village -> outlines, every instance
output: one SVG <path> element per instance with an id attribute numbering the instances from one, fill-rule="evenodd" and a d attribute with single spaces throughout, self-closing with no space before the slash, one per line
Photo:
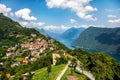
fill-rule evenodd
<path id="1" fill-rule="evenodd" d="M 60 53 L 62 52 L 65 56 L 65 52 L 64 50 L 58 51 L 60 50 L 56 50 L 56 45 L 53 44 L 54 40 L 52 39 L 51 39 L 47 41 L 43 39 L 39 38 L 34 41 L 32 42 L 23 43 L 19 45 L 16 45 L 13 47 L 8 48 L 5 56 L 3 57 L 6 59 L 12 57 L 16 58 L 15 59 L 15 60 L 11 65 L 10 67 L 13 68 L 20 65 L 20 64 L 27 65 L 30 61 L 30 63 L 35 62 L 39 57 L 40 59 L 41 55 L 46 55 L 47 53 L 47 51 L 53 51 L 52 57 L 53 65 L 56 65 L 56 58 L 60 58 L 60 56 L 59 51 Z M 25 78 L 24 80 L 26 80 L 26 77 L 30 75 L 32 75 L 35 73 L 33 72 L 30 73 L 26 72 L 27 73 L 23 74 L 24 79 Z M 6 77 L 9 78 L 11 78 L 15 76 L 10 74 L 11 73 L 6 73 Z M 0 62 L 0 65 L 4 66 L 4 63 L 2 62 Z M 0 77 L 2 76 L 0 73 Z M 23 56 L 24 54 L 24 58 Z"/>

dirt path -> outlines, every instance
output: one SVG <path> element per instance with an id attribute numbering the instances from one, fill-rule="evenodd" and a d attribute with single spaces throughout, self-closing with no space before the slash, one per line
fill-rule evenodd
<path id="1" fill-rule="evenodd" d="M 70 63 L 69 61 L 67 64 L 60 74 L 56 79 L 56 80 L 60 80 L 68 68 L 68 66 Z"/>
<path id="2" fill-rule="evenodd" d="M 76 68 L 77 70 L 85 75 L 91 80 L 95 80 L 95 78 L 92 73 L 88 72 L 90 71 L 82 70 L 83 69 L 79 66 L 81 66 L 80 63 L 81 62 L 78 62 L 78 66 Z"/>
<path id="3" fill-rule="evenodd" d="M 79 65 L 76 67 L 76 71 L 77 70 L 81 73 L 82 73 L 87 76 L 90 80 L 95 80 L 95 78 L 92 73 L 88 72 L 90 71 L 82 70 L 80 63 L 81 62 L 76 63 Z M 59 75 L 56 79 L 56 80 L 60 80 L 68 68 L 68 65 L 72 62 L 69 61 L 68 63 Z"/>

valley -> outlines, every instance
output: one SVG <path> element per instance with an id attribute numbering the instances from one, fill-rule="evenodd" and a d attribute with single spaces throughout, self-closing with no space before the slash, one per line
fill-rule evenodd
<path id="1" fill-rule="evenodd" d="M 120 0 L 28 0 L 0 0 L 0 80 L 120 80 L 120 13 Z"/>
<path id="2" fill-rule="evenodd" d="M 46 37 L 50 37 L 58 41 L 66 46 L 71 49 L 79 48 L 83 48 L 81 49 L 91 52 L 104 52 L 108 55 L 116 59 L 117 62 L 120 62 L 120 57 L 119 52 L 115 50 L 117 47 L 118 45 L 118 49 L 119 48 L 119 35 L 117 36 L 116 37 L 114 33 L 113 37 L 111 34 L 111 36 L 109 35 L 105 37 L 104 36 L 104 35 L 99 38 L 103 39 L 100 41 L 109 41 L 109 44 L 101 43 L 98 41 L 97 40 L 95 35 L 94 34 L 98 35 L 103 34 L 109 34 L 115 32 L 113 33 L 117 32 L 116 34 L 120 34 L 119 33 L 119 28 L 103 28 L 91 27 L 87 29 L 81 28 L 71 28 L 65 31 L 64 33 L 57 35 L 54 33 L 52 33 L 52 34 L 44 30 L 45 35 L 47 34 L 48 36 Z M 106 39 L 109 37 L 114 38 L 114 39 L 118 40 L 117 43 L 118 42 L 117 44 L 116 41 L 110 39 Z M 39 29 L 37 30 L 40 32 L 42 32 Z M 111 43 L 116 43 L 116 44 L 114 45 Z M 89 38 L 85 40 L 84 38 Z M 96 40 L 93 42 L 91 41 Z M 109 47 L 106 46 L 110 45 L 109 46 Z M 95 29 L 97 30 L 94 30 Z M 87 34 L 89 35 L 86 35 Z"/>
<path id="3" fill-rule="evenodd" d="M 120 79 L 120 70 L 119 72 L 120 63 L 117 63 L 114 59 L 109 56 L 105 54 L 100 52 L 94 53 L 90 53 L 86 51 L 77 48 L 73 50 L 66 47 L 66 46 L 55 40 L 53 38 L 47 37 L 43 35 L 34 29 L 32 28 L 25 28 L 20 25 L 20 24 L 5 16 L 1 13 L 0 16 L 0 35 L 0 45 L 0 79 L 5 80 L 52 80 L 56 80 L 58 76 L 61 76 L 58 80 L 64 79 L 62 77 L 66 78 L 69 80 L 71 78 L 76 79 L 89 80 L 87 79 L 93 80 L 97 80 L 106 79 L 115 80 Z M 69 66 L 67 63 L 70 61 Z M 77 63 L 79 60 L 80 64 Z M 10 26 L 12 28 L 7 28 Z M 63 71 L 62 75 L 60 73 Z M 64 66 L 67 65 L 67 67 Z M 92 79 L 91 77 L 92 74 Z"/>

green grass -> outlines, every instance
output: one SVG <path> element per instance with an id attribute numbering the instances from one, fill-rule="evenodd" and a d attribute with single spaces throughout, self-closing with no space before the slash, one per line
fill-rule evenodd
<path id="1" fill-rule="evenodd" d="M 75 77 L 79 80 L 89 80 L 86 76 L 78 72 L 74 72 L 73 76 Z M 70 69 L 69 67 L 61 79 L 62 80 L 67 80 L 67 78 L 66 78 L 69 74 L 70 76 Z"/>
<path id="2" fill-rule="evenodd" d="M 17 61 L 21 61 L 25 58 L 20 58 L 18 57 L 14 60 Z"/>
<path id="3" fill-rule="evenodd" d="M 47 77 L 47 68 L 43 68 L 36 71 L 35 70 L 35 74 L 32 79 L 33 80 L 56 80 L 57 77 L 64 68 L 65 66 L 65 64 L 61 64 L 63 65 L 52 66 L 52 72 L 51 72 L 49 77 Z"/>

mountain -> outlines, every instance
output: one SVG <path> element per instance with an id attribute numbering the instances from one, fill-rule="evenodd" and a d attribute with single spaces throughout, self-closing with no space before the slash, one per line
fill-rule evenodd
<path id="1" fill-rule="evenodd" d="M 55 33 L 51 31 L 47 30 L 45 30 L 49 37 L 50 37 L 56 40 L 60 34 L 61 33 Z"/>
<path id="2" fill-rule="evenodd" d="M 86 29 L 83 28 L 71 28 L 67 30 L 63 33 L 57 37 L 56 36 L 56 40 L 57 40 L 64 44 L 68 47 L 72 49 L 73 47 L 72 48 L 71 43 L 76 39 L 76 37 L 77 39 L 80 34 L 82 32 Z"/>
<path id="3" fill-rule="evenodd" d="M 80 34 L 79 38 L 78 38 L 74 41 L 72 42 L 72 46 L 77 48 L 81 48 L 91 50 L 98 51 L 102 51 L 115 54 L 120 54 L 120 28 L 102 28 L 94 27 L 90 27 L 84 31 Z"/>
<path id="4" fill-rule="evenodd" d="M 86 29 L 82 28 L 71 28 L 69 29 L 59 36 L 62 38 L 65 39 L 72 41 L 79 37 L 80 33 L 84 31 Z"/>
<path id="5" fill-rule="evenodd" d="M 72 49 L 74 47 L 71 46 L 71 42 L 75 40 L 79 35 L 79 34 L 86 29 L 83 28 L 71 28 L 67 30 L 63 33 L 61 34 L 54 33 L 49 31 L 46 31 L 49 36 L 54 39 L 58 41 L 67 46 L 67 47 Z"/>
<path id="6" fill-rule="evenodd" d="M 30 38 L 28 37 L 32 34 L 41 35 L 42 37 L 42 35 L 38 33 L 40 32 L 38 32 L 34 29 L 30 28 L 32 29 L 23 27 L 18 23 L 5 16 L 1 13 L 0 14 L 0 48 L 5 47 L 3 46 L 8 47 L 16 45 L 15 44 L 23 42 L 25 39 L 26 38 Z"/>
<path id="7" fill-rule="evenodd" d="M 49 37 L 56 40 L 60 34 L 59 33 L 55 33 L 51 31 L 43 29 L 44 28 L 40 29 L 36 27 L 35 26 L 35 30 L 39 31 L 41 34 L 47 37 Z"/>
<path id="8" fill-rule="evenodd" d="M 1 12 L 0 17 L 0 80 L 8 80 L 8 78 L 9 78 L 13 80 L 23 80 L 24 76 L 22 75 L 26 74 L 24 75 L 28 74 L 27 77 L 27 79 L 31 80 L 32 79 L 32 75 L 30 75 L 35 73 L 32 71 L 35 71 L 39 69 L 44 67 L 51 66 L 52 62 L 52 54 L 55 53 L 62 55 L 69 49 L 62 44 L 50 38 L 46 37 L 40 33 L 36 30 L 32 28 L 27 28 L 23 27 L 18 23 L 14 21 L 6 16 L 4 16 Z M 63 57 L 62 56 L 62 61 L 60 60 L 55 64 L 63 63 L 67 63 L 67 60 Z M 11 77 L 12 76 L 14 77 Z"/>
<path id="9" fill-rule="evenodd" d="M 49 37 L 49 36 L 45 30 L 44 29 L 40 29 L 36 27 L 35 29 L 41 33 L 43 35 L 47 37 Z"/>
<path id="10" fill-rule="evenodd" d="M 2 48 L 8 48 L 12 46 L 16 46 L 14 45 L 19 44 L 27 42 L 31 42 L 38 38 L 39 37 L 43 39 L 48 40 L 52 38 L 48 38 L 43 35 L 49 35 L 44 31 L 46 30 L 42 29 L 38 30 L 38 31 L 33 28 L 29 28 L 23 27 L 17 22 L 14 21 L 8 17 L 4 16 L 1 12 L 0 14 L 0 51 L 4 49 Z M 59 43 L 59 45 L 63 45 L 61 44 L 60 43 L 56 41 L 57 47 Z M 63 46 L 65 47 L 64 44 Z"/>
<path id="11" fill-rule="evenodd" d="M 69 67 L 70 69 L 68 70 L 74 70 L 75 66 L 82 67 L 83 70 L 87 70 L 93 74 L 95 76 L 96 80 L 120 80 L 120 63 L 114 62 L 116 61 L 112 58 L 108 56 L 103 53 L 94 54 L 90 54 L 89 52 L 84 51 L 80 49 L 71 50 L 67 48 L 62 44 L 50 38 L 44 36 L 34 29 L 30 28 L 27 28 L 23 27 L 16 22 L 7 17 L 2 14 L 0 14 L 0 80 L 25 80 L 23 79 L 30 80 L 54 80 L 64 68 L 67 64 L 68 61 L 71 61 L 71 65 L 75 65 Z M 77 72 L 79 71 L 74 71 L 75 74 L 77 74 L 76 79 L 77 77 L 77 76 L 81 78 L 81 73 Z M 79 60 L 82 65 L 79 66 L 79 63 L 77 66 L 77 62 L 79 62 Z M 45 73 L 41 76 L 38 76 L 43 73 L 43 72 Z M 56 66 L 53 65 L 55 62 Z M 47 75 L 48 77 L 45 76 Z M 33 78 L 36 77 L 38 78 Z"/>

